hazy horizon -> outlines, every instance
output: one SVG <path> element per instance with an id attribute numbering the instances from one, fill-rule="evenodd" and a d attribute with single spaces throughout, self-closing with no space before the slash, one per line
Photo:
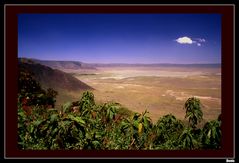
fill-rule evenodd
<path id="1" fill-rule="evenodd" d="M 221 65 L 221 63 L 164 63 L 166 62 L 159 63 L 161 62 L 155 63 L 157 62 L 153 63 L 135 63 L 137 62 L 133 63 L 127 63 L 113 62 L 109 63 L 111 62 L 105 63 L 96 63 L 98 62 L 94 63 L 92 62 L 90 63 L 91 62 L 87 62 L 76 60 L 55 60 L 51 59 L 53 60 L 48 59 L 50 60 L 43 59 L 33 58 L 21 57 L 17 57 L 20 58 L 31 59 L 35 60 L 44 61 L 48 61 L 63 62 L 79 62 L 87 64 L 137 64 L 148 65 L 161 64 L 165 64 L 180 65 L 191 65 L 196 64 L 201 65 L 205 64 L 206 65 L 212 65 L 216 64 L 217 65 Z"/>
<path id="2" fill-rule="evenodd" d="M 86 63 L 96 63 L 109 64 L 113 63 L 136 64 L 161 64 L 165 63 L 172 64 L 221 64 L 221 15 L 217 14 L 18 14 L 18 57 L 37 58 L 41 60 L 70 61 L 78 61 Z"/>

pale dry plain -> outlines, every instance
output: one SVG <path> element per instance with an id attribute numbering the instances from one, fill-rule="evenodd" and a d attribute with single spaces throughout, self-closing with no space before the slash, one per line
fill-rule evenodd
<path id="1" fill-rule="evenodd" d="M 183 106 L 186 100 L 190 97 L 198 97 L 203 105 L 203 114 L 204 122 L 209 120 L 216 119 L 221 112 L 221 68 L 189 67 L 130 67 L 124 66 L 126 67 L 98 67 L 97 70 L 93 70 L 82 72 L 76 71 L 73 73 L 75 77 L 89 85 L 95 89 L 93 92 L 95 96 L 96 101 L 100 103 L 114 101 L 119 103 L 131 110 L 141 113 L 147 109 L 152 120 L 155 122 L 162 116 L 171 113 L 181 120 L 184 120 L 185 112 Z M 75 96 L 73 92 L 72 96 Z"/>

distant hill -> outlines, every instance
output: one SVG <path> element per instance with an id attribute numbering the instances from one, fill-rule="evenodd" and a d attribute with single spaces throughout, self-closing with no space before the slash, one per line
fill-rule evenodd
<path id="1" fill-rule="evenodd" d="M 91 65 L 93 67 L 97 67 L 95 68 L 102 67 L 190 67 L 188 68 L 194 67 L 198 67 L 203 68 L 201 67 L 210 68 L 220 68 L 221 66 L 221 64 L 219 63 L 214 63 L 206 64 L 208 63 L 203 64 L 199 63 L 201 64 L 179 64 L 163 63 L 157 63 L 149 64 L 137 63 L 133 64 L 127 63 L 91 63 L 93 64 L 88 64 Z"/>
<path id="2" fill-rule="evenodd" d="M 46 60 L 30 59 L 33 61 L 36 63 L 37 63 L 50 67 L 54 69 L 65 70 L 69 69 L 74 70 L 95 70 L 97 69 L 93 66 L 89 64 L 78 61 L 58 61 Z"/>
<path id="3" fill-rule="evenodd" d="M 198 68 L 196 67 L 205 68 L 220 68 L 222 64 L 218 63 L 208 63 L 202 64 L 204 63 L 187 64 L 183 64 L 165 63 L 154 63 L 150 64 L 136 63 L 86 63 L 78 61 L 62 61 L 46 60 L 32 59 L 28 59 L 24 58 L 27 60 L 30 60 L 35 62 L 52 68 L 61 70 L 65 72 L 71 72 L 74 70 L 80 70 L 82 71 L 87 70 L 85 71 L 93 70 L 97 70 L 97 68 L 104 67 L 183 67 L 194 68 L 192 67 Z"/>
<path id="4" fill-rule="evenodd" d="M 71 91 L 86 90 L 90 90 L 94 89 L 76 78 L 72 76 L 72 75 L 56 69 L 53 69 L 47 66 L 39 64 L 34 61 L 30 59 L 24 59 L 20 58 L 18 62 L 18 65 L 20 69 L 26 69 L 30 72 L 34 74 L 34 78 L 38 81 L 39 81 L 43 88 L 52 88 L 56 90 L 62 89 Z"/>

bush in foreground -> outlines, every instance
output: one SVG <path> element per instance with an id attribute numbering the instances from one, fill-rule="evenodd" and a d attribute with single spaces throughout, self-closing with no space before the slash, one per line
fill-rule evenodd
<path id="1" fill-rule="evenodd" d="M 88 91 L 83 93 L 82 97 L 79 101 L 69 102 L 63 105 L 61 109 L 46 109 L 42 106 L 32 105 L 30 113 L 23 109 L 23 105 L 21 101 L 18 102 L 18 147 L 21 149 L 49 150 L 62 149 L 94 149 L 113 150 L 117 149 L 130 150 L 167 150 L 190 149 L 201 149 L 205 148 L 216 149 L 220 148 L 221 131 L 220 126 L 221 122 L 218 120 L 207 122 L 202 129 L 198 128 L 195 126 L 198 122 L 191 119 L 189 120 L 190 126 L 186 126 L 172 114 L 166 115 L 160 118 L 155 125 L 149 117 L 147 111 L 143 112 L 142 114 L 130 112 L 118 103 L 107 103 L 100 105 L 96 104 L 94 100 L 94 94 Z M 185 115 L 189 115 L 188 110 L 187 110 Z M 188 100 L 184 106 L 192 106 L 190 105 L 186 105 L 188 102 Z"/>

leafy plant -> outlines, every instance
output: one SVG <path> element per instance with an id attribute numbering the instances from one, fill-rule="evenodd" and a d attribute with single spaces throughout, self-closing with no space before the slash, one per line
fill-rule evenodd
<path id="1" fill-rule="evenodd" d="M 153 140 L 155 146 L 159 147 L 161 149 L 167 149 L 176 148 L 177 144 L 177 140 L 182 132 L 184 128 L 184 127 L 183 123 L 179 120 L 175 119 L 177 118 L 171 114 L 168 114 L 159 119 L 154 127 L 154 129 L 153 131 L 155 136 Z"/>
<path id="2" fill-rule="evenodd" d="M 194 137 L 192 130 L 192 128 L 185 128 L 180 136 L 178 140 L 178 142 L 180 149 L 194 149 L 196 148 L 198 144 L 196 143 L 198 143 Z"/>
<path id="3" fill-rule="evenodd" d="M 190 120 L 191 125 L 187 127 L 173 115 L 169 114 L 162 117 L 154 124 L 148 115 L 149 112 L 146 110 L 140 114 L 129 111 L 118 103 L 112 102 L 99 105 L 95 103 L 93 92 L 84 92 L 81 99 L 78 101 L 65 103 L 60 109 L 46 109 L 41 105 L 28 105 L 27 101 L 32 98 L 27 99 L 25 95 L 19 94 L 18 101 L 18 145 L 19 149 L 48 150 L 65 149 L 80 150 L 84 149 L 121 150 L 173 150 L 186 149 L 186 150 L 206 148 L 207 149 L 220 149 L 221 131 L 220 125 L 222 121 L 216 120 L 207 122 L 203 128 L 195 128 L 198 121 L 195 117 L 199 119 L 203 115 L 198 111 L 194 111 L 200 109 L 198 100 L 190 99 L 186 102 L 185 106 L 187 109 L 186 115 Z M 52 97 L 56 95 L 54 91 L 48 90 Z"/>
<path id="4" fill-rule="evenodd" d="M 196 128 L 196 125 L 202 120 L 203 116 L 202 107 L 201 103 L 199 99 L 195 97 L 192 97 L 190 98 L 185 102 L 184 109 L 186 109 L 186 113 L 185 118 L 188 118 L 189 119 L 189 123 L 192 128 Z"/>
<path id="5" fill-rule="evenodd" d="M 221 121 L 217 120 L 213 120 L 208 122 L 204 125 L 203 130 L 203 135 L 202 142 L 204 146 L 204 148 L 215 149 L 216 149 L 220 148 L 221 144 L 220 139 L 221 141 Z"/>

